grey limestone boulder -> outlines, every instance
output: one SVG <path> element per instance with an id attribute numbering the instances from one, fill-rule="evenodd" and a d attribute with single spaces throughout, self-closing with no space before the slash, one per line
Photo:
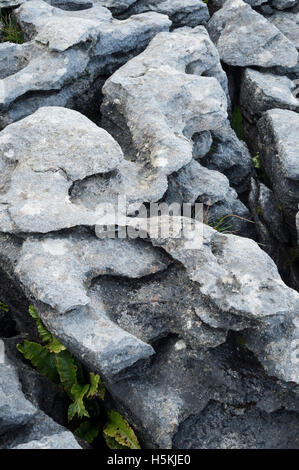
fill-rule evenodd
<path id="1" fill-rule="evenodd" d="M 214 14 L 208 24 L 208 31 L 218 50 L 222 61 L 229 65 L 245 67 L 248 66 L 256 66 L 267 68 L 276 66 L 293 67 L 297 63 L 298 55 L 296 48 L 276 27 L 261 15 L 253 10 L 251 6 L 241 0 L 229 0 L 224 3 L 222 8 Z"/>
<path id="2" fill-rule="evenodd" d="M 277 109 L 272 109 L 264 114 L 258 123 L 260 156 L 262 167 L 266 174 L 270 182 L 276 198 L 281 205 L 287 222 L 295 237 L 296 229 L 296 215 L 298 211 L 299 192 L 299 187 L 298 144 L 299 120 L 299 114 L 292 111 Z"/>
<path id="3" fill-rule="evenodd" d="M 247 68 L 244 72 L 241 84 L 240 102 L 242 110 L 248 121 L 255 123 L 265 111 L 275 108 L 290 109 L 288 110 L 299 111 L 299 101 L 295 95 L 295 91 L 296 87 L 295 83 L 286 76 L 280 76 L 264 72 L 259 72 L 255 70 Z"/>
<path id="4" fill-rule="evenodd" d="M 172 21 L 175 27 L 182 26 L 189 26 L 193 27 L 201 24 L 205 24 L 209 19 L 209 13 L 207 5 L 201 0 L 123 0 L 100 0 L 100 3 L 110 9 L 116 15 L 122 17 L 127 17 L 133 14 L 142 13 L 148 11 L 154 11 L 168 15 Z"/>
<path id="5" fill-rule="evenodd" d="M 245 205 L 239 200 L 236 191 L 230 185 L 228 180 L 225 175 L 217 171 L 205 168 L 193 159 L 190 163 L 173 175 L 169 176 L 169 184 L 165 199 L 168 204 L 175 202 L 181 204 L 185 203 L 194 204 L 195 202 L 204 204 L 206 222 L 215 227 L 223 218 L 223 227 L 226 227 L 228 231 L 232 231 L 240 235 L 250 236 L 252 232 L 252 228 L 249 220 L 251 216 Z"/>
<path id="6" fill-rule="evenodd" d="M 276 11 L 274 14 L 268 17 L 268 20 L 278 28 L 296 47 L 299 50 L 299 40 L 298 36 L 299 20 L 299 13 L 290 11 L 286 12 L 280 11 Z"/>
<path id="7" fill-rule="evenodd" d="M 252 158 L 244 141 L 239 140 L 231 126 L 227 120 L 219 129 L 211 131 L 211 138 L 212 142 L 210 147 L 207 152 L 203 152 L 197 157 L 197 149 L 198 143 L 202 138 L 200 133 L 194 137 L 195 145 L 195 158 L 203 165 L 212 170 L 216 170 L 225 175 L 228 179 L 232 187 L 239 193 L 243 193 L 249 188 L 253 167 Z"/>
<path id="8" fill-rule="evenodd" d="M 152 12 L 141 14 L 122 21 L 114 19 L 109 10 L 99 5 L 80 11 L 67 11 L 53 7 L 41 0 L 32 0 L 23 4 L 14 13 L 17 21 L 30 41 L 21 45 L 0 44 L 0 63 L 8 60 L 5 76 L 0 79 L 0 128 L 30 114 L 42 106 L 57 106 L 75 107 L 90 90 L 93 84 L 99 76 L 104 76 L 111 72 L 144 49 L 157 32 L 168 30 L 171 23 L 167 16 Z M 88 98 L 89 108 L 93 102 L 94 94 Z M 15 55 L 7 60 L 8 52 Z"/>

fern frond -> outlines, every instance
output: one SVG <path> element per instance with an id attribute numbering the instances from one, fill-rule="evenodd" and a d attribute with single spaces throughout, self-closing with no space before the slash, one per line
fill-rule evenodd
<path id="1" fill-rule="evenodd" d="M 69 406 L 68 413 L 68 420 L 71 421 L 76 415 L 80 418 L 87 417 L 89 417 L 89 413 L 87 411 L 83 400 L 86 395 L 87 394 L 89 389 L 89 384 L 82 386 L 76 384 L 72 387 L 71 392 L 74 402 Z"/>
<path id="2" fill-rule="evenodd" d="M 31 316 L 35 321 L 37 328 L 38 332 L 42 342 L 46 343 L 52 341 L 53 337 L 51 333 L 47 330 L 42 321 L 38 315 L 33 305 L 29 305 L 29 313 Z"/>
<path id="3" fill-rule="evenodd" d="M 100 430 L 100 427 L 95 425 L 90 420 L 82 422 L 79 427 L 74 431 L 74 434 L 78 437 L 83 439 L 89 443 L 90 445 L 98 435 Z"/>
<path id="4" fill-rule="evenodd" d="M 77 384 L 77 377 L 76 373 L 77 369 L 75 365 L 73 356 L 69 351 L 65 350 L 55 355 L 56 366 L 60 379 L 62 385 L 66 392 L 70 395 L 73 386 Z"/>
<path id="5" fill-rule="evenodd" d="M 59 383 L 59 378 L 55 363 L 54 354 L 50 353 L 45 347 L 37 343 L 24 340 L 23 345 L 19 344 L 17 346 L 18 351 L 23 354 L 24 357 L 29 360 L 38 371 L 42 375 L 47 377 L 55 383 Z"/>
<path id="6" fill-rule="evenodd" d="M 107 444 L 112 443 L 110 438 L 107 442 L 107 437 L 112 438 L 120 445 L 132 449 L 141 449 L 137 438 L 133 430 L 125 419 L 117 412 L 112 410 L 108 414 L 109 419 L 103 431 Z"/>
<path id="7" fill-rule="evenodd" d="M 90 387 L 87 396 L 89 398 L 97 396 L 98 397 L 102 400 L 104 400 L 105 396 L 105 387 L 102 382 L 100 376 L 91 372 L 90 375 Z"/>

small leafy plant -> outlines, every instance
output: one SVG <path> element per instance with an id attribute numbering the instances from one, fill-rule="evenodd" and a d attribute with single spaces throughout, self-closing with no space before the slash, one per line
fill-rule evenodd
<path id="1" fill-rule="evenodd" d="M 0 301 L 0 310 L 2 310 L 6 312 L 10 311 L 9 310 L 9 307 L 5 304 Z"/>
<path id="2" fill-rule="evenodd" d="M 261 167 L 260 156 L 258 152 L 253 158 L 253 162 L 254 168 L 259 170 Z"/>
<path id="3" fill-rule="evenodd" d="M 3 15 L 0 10 L 0 26 L 2 26 L 2 28 L 0 28 L 0 39 L 1 43 L 6 41 L 15 43 L 20 44 L 24 43 L 24 35 L 22 31 L 14 20 L 11 14 L 5 15 Z"/>
<path id="4" fill-rule="evenodd" d="M 105 398 L 105 388 L 99 375 L 91 372 L 87 381 L 82 365 L 46 328 L 36 312 L 35 308 L 31 304 L 28 311 L 35 321 L 42 344 L 26 340 L 17 346 L 18 351 L 36 368 L 41 375 L 45 376 L 55 383 L 62 386 L 69 398 L 70 402 L 68 409 L 68 421 L 77 423 L 74 433 L 91 444 L 98 436 L 102 427 L 100 420 L 101 408 L 100 404 Z M 138 440 L 133 430 L 124 418 L 117 411 L 109 411 L 108 416 L 108 421 L 104 427 L 103 434 L 108 446 L 113 449 L 141 449 Z"/>

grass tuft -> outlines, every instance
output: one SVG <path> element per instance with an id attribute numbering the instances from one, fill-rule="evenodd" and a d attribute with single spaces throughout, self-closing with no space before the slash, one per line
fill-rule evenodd
<path id="1" fill-rule="evenodd" d="M 20 44 L 24 43 L 24 35 L 23 33 L 13 18 L 11 14 L 5 15 L 3 15 L 0 11 L 0 22 L 2 27 L 0 30 L 0 42 L 6 42 L 6 41 L 18 44 Z"/>

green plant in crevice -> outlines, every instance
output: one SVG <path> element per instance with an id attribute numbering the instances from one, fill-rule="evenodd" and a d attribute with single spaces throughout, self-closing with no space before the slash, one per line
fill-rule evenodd
<path id="1" fill-rule="evenodd" d="M 261 167 L 260 156 L 258 152 L 253 158 L 253 164 L 255 169 L 259 170 Z"/>
<path id="2" fill-rule="evenodd" d="M 231 230 L 234 228 L 233 225 L 229 224 L 229 219 L 236 218 L 243 221 L 254 224 L 254 221 L 252 221 L 241 216 L 234 214 L 225 214 L 218 220 L 210 219 L 209 214 L 210 205 L 207 205 L 206 208 L 203 213 L 203 223 L 210 226 L 212 228 L 220 233 L 227 234 L 232 234 L 236 232 L 236 230 Z"/>
<path id="3" fill-rule="evenodd" d="M 229 214 L 220 218 L 218 221 L 212 221 L 214 220 L 209 221 L 208 225 L 220 233 L 233 233 L 232 228 L 233 230 L 233 226 L 225 222 L 229 217 L 233 217 L 234 216 Z"/>
<path id="4" fill-rule="evenodd" d="M 0 22 L 2 26 L 1 31 L 1 40 L 0 42 L 6 42 L 6 41 L 14 43 L 20 44 L 24 43 L 24 35 L 22 31 L 14 20 L 11 14 L 5 15 L 2 14 L 0 9 Z"/>
<path id="5" fill-rule="evenodd" d="M 112 410 L 108 414 L 108 421 L 104 428 L 103 432 L 109 447 L 119 449 L 124 449 L 128 448 L 133 449 L 140 449 L 140 444 L 139 446 L 138 440 L 133 430 L 129 425 L 126 420 L 122 417 L 120 413 Z"/>
<path id="6" fill-rule="evenodd" d="M 235 105 L 233 109 L 232 116 L 232 127 L 234 130 L 237 136 L 240 140 L 243 140 L 243 119 L 240 108 L 238 105 Z"/>
<path id="7" fill-rule="evenodd" d="M 7 305 L 0 301 L 0 310 L 2 310 L 6 312 L 9 312 L 9 308 L 8 305 Z"/>
<path id="8" fill-rule="evenodd" d="M 18 351 L 36 368 L 41 375 L 45 376 L 55 383 L 61 385 L 69 398 L 70 402 L 68 409 L 68 418 L 71 428 L 76 435 L 90 443 L 96 439 L 102 429 L 102 425 L 100 421 L 101 409 L 100 403 L 104 400 L 106 391 L 99 375 L 90 372 L 87 381 L 82 365 L 47 329 L 39 317 L 34 307 L 30 304 L 29 313 L 35 321 L 42 344 L 26 340 L 17 346 Z M 111 411 L 107 414 L 109 418 L 103 430 L 103 434 L 107 444 L 111 449 L 122 448 L 140 448 L 136 435 L 125 419 L 115 411 Z M 76 423 L 76 428 L 72 429 L 74 422 Z"/>

